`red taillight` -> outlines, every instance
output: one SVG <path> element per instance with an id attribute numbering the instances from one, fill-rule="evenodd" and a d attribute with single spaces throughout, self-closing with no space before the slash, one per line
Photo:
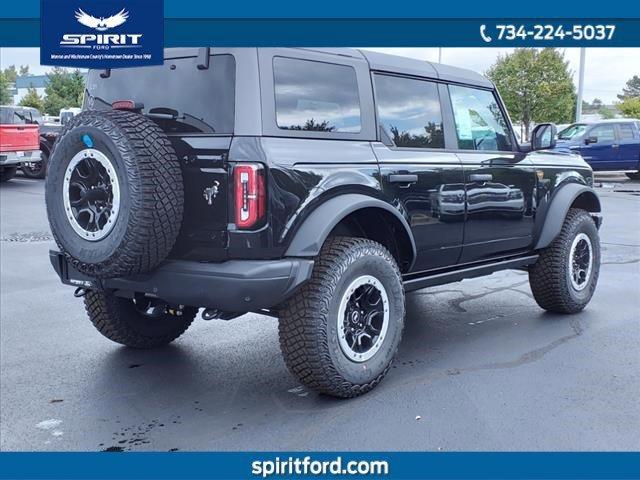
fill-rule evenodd
<path id="1" fill-rule="evenodd" d="M 266 211 L 266 201 L 264 171 L 263 167 L 259 164 L 253 164 L 245 163 L 236 165 L 233 172 L 234 178 L 235 218 L 236 226 L 241 229 L 248 229 L 255 226 L 264 219 Z"/>
<path id="2" fill-rule="evenodd" d="M 114 110 L 142 110 L 142 105 L 136 103 L 132 100 L 118 100 L 111 103 Z"/>

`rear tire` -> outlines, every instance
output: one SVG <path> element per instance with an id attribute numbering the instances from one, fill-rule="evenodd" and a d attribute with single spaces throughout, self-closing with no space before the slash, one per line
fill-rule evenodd
<path id="1" fill-rule="evenodd" d="M 530 286 L 536 301 L 541 308 L 552 312 L 569 314 L 579 312 L 589 303 L 597 285 L 600 266 L 600 247 L 598 231 L 593 220 L 586 211 L 578 209 L 570 209 L 560 232 L 550 246 L 541 251 L 538 260 L 529 270 Z"/>
<path id="2" fill-rule="evenodd" d="M 387 373 L 395 355 L 402 335 L 405 313 L 404 291 L 400 272 L 394 259 L 386 248 L 370 240 L 347 237 L 333 237 L 326 241 L 316 261 L 311 279 L 288 301 L 280 312 L 279 333 L 281 349 L 288 368 L 304 385 L 325 394 L 345 398 L 358 396 L 372 390 Z"/>
<path id="3" fill-rule="evenodd" d="M 28 178 L 35 179 L 45 179 L 46 173 L 49 156 L 48 152 L 44 150 L 41 150 L 41 161 L 36 163 L 36 167 L 28 167 L 22 164 L 21 168 L 23 175 Z"/>
<path id="4" fill-rule="evenodd" d="M 0 183 L 5 182 L 10 180 L 16 175 L 18 167 L 16 166 L 8 166 L 4 167 L 0 167 Z"/>
<path id="5" fill-rule="evenodd" d="M 107 338 L 115 342 L 131 347 L 145 349 L 162 346 L 170 343 L 184 333 L 191 324 L 197 313 L 197 308 L 184 308 L 181 315 L 172 315 L 168 313 L 160 313 L 156 316 L 145 315 L 137 308 L 134 300 L 118 297 L 104 292 L 88 291 L 85 296 L 85 307 L 91 321 L 98 331 Z"/>

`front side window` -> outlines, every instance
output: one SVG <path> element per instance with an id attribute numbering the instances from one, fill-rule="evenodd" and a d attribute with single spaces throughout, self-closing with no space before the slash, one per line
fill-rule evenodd
<path id="1" fill-rule="evenodd" d="M 588 125 L 584 124 L 574 124 L 561 131 L 558 135 L 558 140 L 570 140 L 583 134 Z"/>
<path id="2" fill-rule="evenodd" d="M 491 91 L 453 85 L 449 85 L 449 89 L 454 113 L 458 143 L 458 148 L 468 150 L 507 151 L 512 151 L 513 147 L 506 120 L 500 109 L 495 97 Z"/>
<path id="3" fill-rule="evenodd" d="M 444 141 L 443 122 L 437 84 L 433 82 L 385 75 L 375 74 L 376 100 L 379 122 L 397 147 L 422 148 L 444 148 Z"/>
<path id="4" fill-rule="evenodd" d="M 588 136 L 590 138 L 594 138 L 597 143 L 608 142 L 613 142 L 615 139 L 615 132 L 614 125 L 602 125 L 594 127 L 589 133 Z"/>
<path id="5" fill-rule="evenodd" d="M 355 69 L 351 66 L 280 57 L 275 57 L 273 61 L 275 94 L 276 116 L 277 125 L 281 129 L 336 133 L 359 133 L 361 129 L 361 119 L 357 81 Z"/>

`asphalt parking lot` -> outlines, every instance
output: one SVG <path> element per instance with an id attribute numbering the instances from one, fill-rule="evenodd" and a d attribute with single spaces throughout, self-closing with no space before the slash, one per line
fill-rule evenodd
<path id="1" fill-rule="evenodd" d="M 188 332 L 171 346 L 153 351 L 138 351 L 113 344 L 97 333 L 84 314 L 82 301 L 72 297 L 72 288 L 62 286 L 50 266 L 47 253 L 53 245 L 45 216 L 43 182 L 19 177 L 0 186 L 0 450 L 108 451 L 181 450 L 640 450 L 640 183 L 627 181 L 625 176 L 607 174 L 598 177 L 605 218 L 602 230 L 603 264 L 594 301 L 581 314 L 565 317 L 542 312 L 532 299 L 525 272 L 506 272 L 409 294 L 407 327 L 395 365 L 381 385 L 367 396 L 351 400 L 336 400 L 304 390 L 287 371 L 279 352 L 276 319 L 253 314 L 229 322 L 197 320 Z"/>

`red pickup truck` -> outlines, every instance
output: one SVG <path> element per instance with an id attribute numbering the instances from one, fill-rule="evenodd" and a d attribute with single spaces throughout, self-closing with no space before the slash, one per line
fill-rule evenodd
<path id="1" fill-rule="evenodd" d="M 0 182 L 4 182 L 13 178 L 20 164 L 24 162 L 35 163 L 41 160 L 38 124 L 32 121 L 30 112 L 22 107 L 6 106 L 0 106 Z"/>

